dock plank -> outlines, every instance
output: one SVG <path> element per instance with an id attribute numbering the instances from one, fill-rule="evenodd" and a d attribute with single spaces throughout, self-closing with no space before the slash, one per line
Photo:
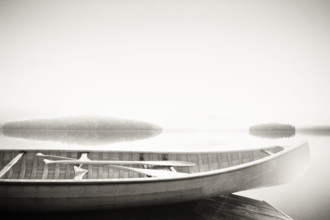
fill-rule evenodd
<path id="1" fill-rule="evenodd" d="M 231 194 L 232 195 L 223 195 L 193 202 L 180 203 L 147 207 L 130 208 L 126 209 L 110 210 L 99 212 L 68 212 L 52 214 L 46 218 L 50 220 L 58 220 L 59 218 L 76 220 L 81 219 L 113 219 L 130 220 L 153 219 L 163 219 L 180 220 L 184 219 L 195 220 L 291 220 L 293 219 L 284 214 L 267 203 L 263 201 L 256 200 L 249 198 Z M 10 214 L 17 219 L 25 218 L 31 216 L 31 213 L 22 213 L 16 212 Z M 44 219 L 44 216 L 37 213 L 32 216 L 35 219 Z"/>
<path id="2" fill-rule="evenodd" d="M 236 216 L 248 219 L 255 219 L 284 220 L 288 219 L 287 216 L 283 215 L 280 211 L 273 208 L 269 208 L 265 202 L 252 199 L 249 199 L 245 197 L 242 198 L 237 196 L 236 195 L 233 199 L 230 194 L 230 196 L 221 196 L 214 198 L 207 199 L 208 207 L 214 207 L 214 209 L 218 209 L 219 211 L 229 213 Z"/>
<path id="3" fill-rule="evenodd" d="M 229 198 L 232 200 L 236 199 L 237 200 L 241 203 L 249 204 L 255 206 L 260 206 L 266 208 L 273 209 L 271 210 L 276 210 L 276 209 L 262 201 L 257 200 L 241 196 L 235 195 L 236 194 L 231 194 L 230 197 L 226 197 Z"/>

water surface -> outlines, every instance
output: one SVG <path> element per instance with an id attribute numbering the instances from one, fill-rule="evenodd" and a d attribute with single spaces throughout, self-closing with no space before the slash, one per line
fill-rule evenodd
<path id="1" fill-rule="evenodd" d="M 330 172 L 328 171 L 330 154 L 330 136 L 305 133 L 297 133 L 293 136 L 286 138 L 263 138 L 252 136 L 246 131 L 211 131 L 165 131 L 161 134 L 149 134 L 137 132 L 128 134 L 124 134 L 119 132 L 109 133 L 86 132 L 84 133 L 61 132 L 53 134 L 46 132 L 19 133 L 3 134 L 0 137 L 0 149 L 81 149 L 137 151 L 190 151 L 243 149 L 271 145 L 291 144 L 304 141 L 308 141 L 310 148 L 310 162 L 309 167 L 303 176 L 289 183 L 283 185 L 240 192 L 236 194 L 265 201 L 278 208 L 285 213 L 295 219 L 327 219 L 330 214 L 329 206 L 330 204 Z M 191 216 L 194 210 L 190 210 L 193 206 L 187 204 L 182 210 L 181 216 Z M 102 219 L 106 219 L 108 215 L 102 211 L 102 215 L 96 215 Z M 161 219 L 167 219 L 164 215 Z"/>

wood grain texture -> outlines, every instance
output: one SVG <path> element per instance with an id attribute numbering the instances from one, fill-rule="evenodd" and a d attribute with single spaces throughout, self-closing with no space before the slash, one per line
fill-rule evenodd
<path id="1" fill-rule="evenodd" d="M 285 183 L 292 180 L 298 175 L 305 171 L 307 163 L 309 159 L 309 149 L 308 144 L 304 144 L 285 150 L 277 155 L 267 156 L 262 160 L 254 161 L 246 165 L 217 170 L 200 174 L 196 173 L 187 176 L 175 178 L 169 177 L 165 179 L 159 178 L 138 178 L 133 180 L 125 178 L 119 180 L 115 178 L 103 180 L 82 180 L 77 182 L 72 179 L 68 180 L 63 180 L 45 179 L 55 173 L 56 167 L 44 166 L 43 161 L 38 159 L 37 163 L 37 167 L 42 173 L 39 180 L 29 179 L 0 179 L 0 206 L 29 208 L 33 209 L 54 210 L 76 210 L 101 209 L 127 207 L 139 205 L 162 204 L 167 203 L 193 200 L 255 188 L 267 186 L 272 186 Z M 195 160 L 204 167 L 212 168 L 213 164 L 213 160 L 222 164 L 231 152 L 216 153 L 216 157 L 207 153 L 192 153 L 193 157 L 187 157 L 180 155 L 180 159 Z M 142 153 L 136 152 L 131 158 L 135 159 L 136 155 L 140 159 L 146 158 L 151 159 L 155 158 L 148 153 Z M 26 169 L 33 166 L 33 162 L 36 158 L 30 156 L 36 153 L 28 150 L 27 155 L 31 160 L 26 162 Z M 116 152 L 111 152 L 115 159 L 119 159 L 119 154 Z M 100 160 L 100 152 L 93 152 Z M 77 156 L 77 152 L 68 151 L 68 153 Z M 8 151 L 4 151 L 4 156 L 12 154 Z M 237 151 L 232 158 L 239 158 Z M 248 210 L 239 210 L 243 213 L 248 214 Z M 48 154 L 55 153 L 51 151 L 43 152 Z M 169 158 L 173 156 L 179 154 L 169 154 Z M 229 208 L 233 206 L 227 204 L 223 204 Z M 71 167 L 69 171 L 71 177 Z M 236 203 L 233 200 L 231 204 Z M 219 153 L 221 157 L 219 161 Z M 210 165 L 210 157 L 212 161 Z"/>
<path id="2" fill-rule="evenodd" d="M 236 152 L 196 153 L 165 153 L 145 152 L 141 153 L 137 152 L 90 152 L 88 158 L 99 161 L 123 161 L 137 161 L 141 160 L 158 161 L 166 161 L 168 160 L 193 162 L 196 166 L 186 167 L 174 167 L 177 172 L 192 174 L 216 170 L 250 162 L 256 159 L 271 156 L 265 154 L 262 149 L 248 151 Z M 75 158 L 81 158 L 82 152 L 68 151 L 29 151 L 12 170 L 10 175 L 7 173 L 4 178 L 17 179 L 50 179 L 54 180 L 73 179 L 74 175 L 73 165 L 69 164 L 62 164 L 60 162 L 46 166 L 42 157 L 36 157 L 35 154 L 40 153 L 45 155 Z M 88 164 L 81 167 L 89 170 L 88 174 L 82 179 L 116 179 L 141 178 L 145 178 L 145 175 L 134 172 L 130 170 L 114 169 L 106 165 Z M 0 151 L 1 165 L 6 161 L 8 163 L 11 157 L 19 152 L 9 151 Z M 123 166 L 134 168 L 143 168 L 142 165 L 127 164 Z M 267 149 L 271 153 L 285 148 L 276 147 Z M 155 167 L 155 169 L 168 169 L 165 167 Z M 146 168 L 153 169 L 153 166 L 146 166 Z M 61 160 L 55 157 L 54 161 Z"/>

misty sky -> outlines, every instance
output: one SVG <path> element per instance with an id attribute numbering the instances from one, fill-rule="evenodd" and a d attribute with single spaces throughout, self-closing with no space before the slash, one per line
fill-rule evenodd
<path id="1" fill-rule="evenodd" d="M 199 0 L 135 1 L 131 0 L 105 1 L 24 1 L 0 0 L 0 122 L 33 118 L 93 114 L 132 118 L 154 122 L 166 127 L 186 127 L 199 125 L 208 127 L 248 125 L 263 122 L 282 122 L 300 125 L 330 124 L 330 1 L 298 0 L 221 1 Z"/>

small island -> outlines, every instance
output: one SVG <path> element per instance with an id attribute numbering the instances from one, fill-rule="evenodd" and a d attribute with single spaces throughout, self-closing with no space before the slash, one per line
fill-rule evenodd
<path id="1" fill-rule="evenodd" d="M 69 117 L 49 119 L 41 119 L 18 121 L 5 123 L 2 127 L 1 133 L 8 137 L 20 138 L 32 140 L 47 141 L 60 142 L 69 144 L 90 145 L 102 145 L 126 141 L 133 141 L 141 139 L 150 138 L 158 135 L 162 133 L 162 129 L 160 126 L 146 122 L 134 120 L 95 116 L 80 116 L 78 117 Z"/>
<path id="2" fill-rule="evenodd" d="M 296 131 L 295 127 L 289 124 L 271 123 L 265 123 L 267 124 L 262 124 L 251 126 L 249 129 L 249 133 L 254 136 L 266 138 L 280 138 L 287 137 L 285 138 L 291 137 L 295 135 Z"/>
<path id="3" fill-rule="evenodd" d="M 3 130 L 161 130 L 161 127 L 151 123 L 134 120 L 128 119 L 123 119 L 107 117 L 93 116 L 80 116 L 78 117 L 68 117 L 48 119 L 37 119 L 20 121 L 10 122 L 5 123 L 2 127 Z"/>

